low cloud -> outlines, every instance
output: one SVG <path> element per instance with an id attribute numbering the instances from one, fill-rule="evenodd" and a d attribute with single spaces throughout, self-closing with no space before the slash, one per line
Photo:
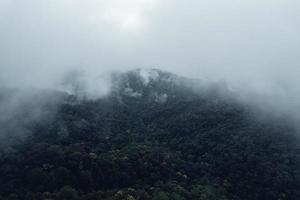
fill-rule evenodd
<path id="1" fill-rule="evenodd" d="M 300 2 L 296 0 L 247 0 L 243 1 L 229 0 L 200 1 L 192 0 L 187 2 L 179 0 L 112 0 L 108 1 L 100 0 L 85 1 L 81 0 L 57 0 L 49 1 L 29 0 L 25 1 L 13 0 L 1 0 L 0 5 L 0 85 L 15 88 L 44 88 L 57 89 L 73 93 L 79 92 L 77 87 L 81 88 L 81 95 L 96 98 L 108 92 L 110 85 L 107 77 L 103 78 L 103 74 L 107 74 L 111 71 L 124 71 L 134 68 L 158 68 L 179 74 L 179 75 L 211 81 L 225 81 L 232 90 L 239 91 L 240 98 L 248 102 L 271 106 L 271 110 L 277 110 L 292 115 L 298 115 L 300 88 L 299 84 L 300 68 L 299 54 L 300 50 L 300 16 L 299 12 Z M 80 85 L 74 86 L 72 79 L 65 77 L 72 71 L 80 72 L 80 76 L 70 76 L 79 81 Z"/>

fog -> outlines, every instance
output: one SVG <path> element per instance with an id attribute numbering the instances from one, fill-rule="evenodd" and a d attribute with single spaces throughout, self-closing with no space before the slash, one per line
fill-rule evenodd
<path id="1" fill-rule="evenodd" d="M 135 68 L 158 68 L 184 76 L 212 81 L 226 81 L 231 89 L 239 91 L 240 98 L 247 102 L 264 103 L 287 113 L 300 108 L 299 98 L 300 88 L 299 80 L 300 72 L 300 60 L 299 56 L 300 48 L 300 2 L 296 0 L 214 0 L 207 1 L 191 0 L 187 1 L 177 0 L 91 0 L 87 1 L 79 0 L 51 0 L 46 1 L 34 0 L 0 0 L 0 83 L 4 86 L 20 88 L 47 88 L 67 90 L 62 83 L 62 79 L 68 71 L 76 70 L 84 71 L 89 94 L 106 92 L 107 83 L 94 84 L 93 80 L 97 81 L 98 77 L 102 77 L 110 71 L 123 71 Z M 101 85 L 100 89 L 95 87 Z"/>

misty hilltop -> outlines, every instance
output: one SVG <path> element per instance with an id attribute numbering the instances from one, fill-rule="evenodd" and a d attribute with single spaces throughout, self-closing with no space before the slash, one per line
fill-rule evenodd
<path id="1" fill-rule="evenodd" d="M 213 0 L 87 0 L 54 0 L 50 1 L 30 0 L 0 0 L 0 200 L 300 200 L 300 58 L 300 0 Z"/>
<path id="2" fill-rule="evenodd" d="M 225 92 L 230 93 L 224 82 L 210 82 L 199 79 L 192 79 L 181 76 L 155 68 L 147 69 L 142 69 L 137 69 L 131 70 L 124 72 L 111 72 L 108 78 L 97 77 L 98 80 L 104 79 L 107 82 L 103 85 L 108 88 L 106 93 L 99 97 L 110 97 L 111 98 L 119 96 L 120 98 L 125 97 L 145 100 L 147 98 L 157 101 L 158 99 L 155 100 L 155 97 L 159 98 L 160 97 L 166 100 L 169 98 L 176 98 L 177 96 L 182 96 L 186 95 L 187 98 L 200 93 L 203 96 L 213 92 L 215 94 Z M 90 100 L 97 99 L 88 94 L 88 90 L 96 90 L 91 88 L 85 80 L 87 78 L 83 72 L 79 71 L 72 71 L 67 73 L 63 81 L 65 88 L 69 88 L 69 93 L 80 99 Z M 99 88 L 104 87 L 100 84 L 105 82 L 96 81 L 92 84 L 94 88 L 99 87 Z M 100 99 L 104 98 L 97 98 Z"/>
<path id="3" fill-rule="evenodd" d="M 286 118 L 276 116 L 269 113 L 265 114 L 260 109 L 234 98 L 234 93 L 222 82 L 210 83 L 203 80 L 186 78 L 167 72 L 156 69 L 138 69 L 120 73 L 111 73 L 109 92 L 99 98 L 90 98 L 85 91 L 85 84 L 80 77 L 72 75 L 65 82 L 71 92 L 36 90 L 29 92 L 1 88 L 0 107 L 3 114 L 0 119 L 1 128 L 0 187 L 0 198 L 5 199 L 41 199 L 126 200 L 248 200 L 295 200 L 300 198 L 300 144 L 298 129 Z"/>

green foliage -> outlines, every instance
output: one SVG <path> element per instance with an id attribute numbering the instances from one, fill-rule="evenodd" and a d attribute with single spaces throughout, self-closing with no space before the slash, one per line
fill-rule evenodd
<path id="1" fill-rule="evenodd" d="M 118 200 L 124 199 L 131 200 L 248 200 L 293 200 L 300 199 L 300 163 L 299 140 L 291 126 L 282 119 L 260 120 L 252 111 L 233 101 L 219 96 L 210 90 L 199 95 L 189 90 L 172 85 L 161 85 L 162 80 L 170 80 L 169 76 L 165 75 L 160 82 L 150 83 L 147 87 L 137 80 L 122 84 L 123 88 L 130 86 L 145 95 L 137 98 L 115 92 L 111 96 L 95 101 L 78 101 L 72 95 L 65 99 L 54 118 L 45 123 L 31 126 L 33 133 L 26 142 L 15 146 L 11 152 L 3 152 L 0 158 L 0 195 L 5 199 L 47 199 Z M 153 90 L 168 94 L 168 101 L 163 104 L 153 101 Z"/>
<path id="2" fill-rule="evenodd" d="M 197 185 L 192 188 L 191 192 L 194 197 L 200 200 L 226 200 L 227 198 L 226 199 L 225 193 L 222 188 L 215 188 L 211 186 L 207 185 Z"/>
<path id="3" fill-rule="evenodd" d="M 58 194 L 58 196 L 59 200 L 74 200 L 78 199 L 78 196 L 77 191 L 70 186 L 66 186 L 62 187 Z"/>
<path id="4" fill-rule="evenodd" d="M 153 198 L 153 200 L 170 200 L 170 199 L 167 194 L 168 193 L 163 192 L 159 192 L 155 194 Z"/>

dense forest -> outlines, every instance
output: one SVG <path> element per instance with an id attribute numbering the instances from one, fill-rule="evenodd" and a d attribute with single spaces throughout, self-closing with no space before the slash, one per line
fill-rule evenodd
<path id="1" fill-rule="evenodd" d="M 26 123 L 27 137 L 22 141 L 11 144 L 9 148 L 1 148 L 0 167 L 0 199 L 19 200 L 35 200 L 43 199 L 74 200 L 205 200 L 300 200 L 300 142 L 297 131 L 287 118 L 268 116 L 260 117 L 260 111 L 249 105 L 244 104 L 232 98 L 230 92 L 226 90 L 226 86 L 215 84 L 208 85 L 196 80 L 185 79 L 169 73 L 153 70 L 146 77 L 141 75 L 139 69 L 125 73 L 113 76 L 113 86 L 109 95 L 99 99 L 90 99 L 73 94 L 51 91 L 51 95 L 60 97 L 55 106 L 50 103 L 43 105 L 52 115 L 46 120 Z M 31 110 L 21 113 L 18 120 L 22 121 Z"/>

